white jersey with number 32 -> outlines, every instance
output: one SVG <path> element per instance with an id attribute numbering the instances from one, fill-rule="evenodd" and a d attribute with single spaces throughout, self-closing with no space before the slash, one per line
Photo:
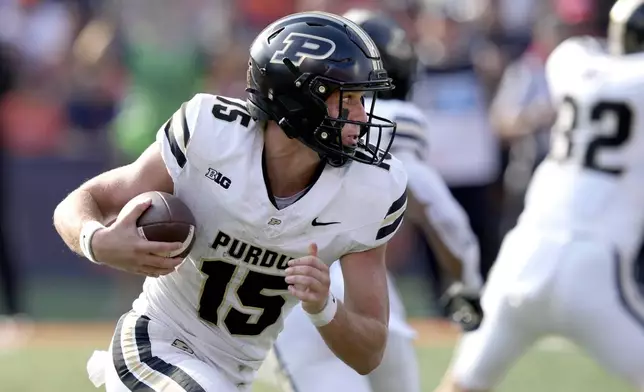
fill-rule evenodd
<path id="1" fill-rule="evenodd" d="M 638 249 L 644 220 L 644 81 L 644 55 L 640 54 L 616 57 L 608 54 L 600 41 L 586 37 L 566 40 L 552 53 L 547 64 L 547 76 L 558 113 L 557 121 L 553 128 L 550 154 L 537 170 L 530 186 L 526 200 L 526 206 L 519 223 L 555 230 L 595 233 L 614 244 L 623 256 L 632 257 Z"/>

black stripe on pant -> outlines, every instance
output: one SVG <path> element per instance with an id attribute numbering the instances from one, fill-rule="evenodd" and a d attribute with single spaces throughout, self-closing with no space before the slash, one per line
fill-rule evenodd
<path id="1" fill-rule="evenodd" d="M 149 368 L 170 378 L 187 392 L 205 392 L 205 389 L 197 382 L 180 368 L 166 362 L 162 359 L 151 354 L 151 344 L 148 331 L 150 319 L 146 316 L 141 316 L 136 320 L 134 335 L 138 356 L 138 360 Z M 124 357 L 121 345 L 121 337 L 124 332 L 123 327 L 124 320 L 132 315 L 126 314 L 118 322 L 113 342 L 112 350 L 114 365 L 121 381 L 130 391 L 143 391 L 158 392 L 137 378 L 128 367 Z"/>

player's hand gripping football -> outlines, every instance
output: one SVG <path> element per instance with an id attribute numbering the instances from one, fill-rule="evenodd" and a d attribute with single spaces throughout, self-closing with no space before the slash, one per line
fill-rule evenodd
<path id="1" fill-rule="evenodd" d="M 92 249 L 95 259 L 101 263 L 126 272 L 153 277 L 169 274 L 182 262 L 182 258 L 167 258 L 154 254 L 167 254 L 182 247 L 181 243 L 158 242 L 148 241 L 139 235 L 136 225 L 137 220 L 141 215 L 151 204 L 151 199 L 145 199 L 127 205 L 119 214 L 115 222 L 107 228 L 98 230 L 92 238 Z"/>
<path id="2" fill-rule="evenodd" d="M 286 281 L 289 285 L 288 287 L 289 293 L 298 298 L 302 303 L 302 308 L 307 312 L 311 314 L 317 314 L 323 310 L 328 299 L 330 283 L 329 267 L 316 256 L 318 251 L 316 243 L 309 246 L 309 255 L 289 261 L 289 266 L 286 270 Z"/>

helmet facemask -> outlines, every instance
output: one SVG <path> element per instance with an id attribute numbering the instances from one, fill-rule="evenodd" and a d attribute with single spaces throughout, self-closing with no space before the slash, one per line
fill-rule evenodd
<path id="1" fill-rule="evenodd" d="M 279 94 L 270 91 L 264 102 L 269 101 L 273 109 L 273 118 L 290 138 L 296 138 L 315 151 L 332 166 L 340 167 L 352 160 L 373 165 L 380 165 L 384 159 L 388 158 L 388 153 L 395 134 L 396 124 L 389 120 L 375 115 L 374 111 L 378 93 L 392 90 L 394 87 L 384 70 L 373 71 L 368 80 L 353 82 L 343 82 L 331 77 L 303 73 L 288 59 L 284 59 L 284 63 L 295 76 L 293 90 Z M 342 106 L 345 94 L 350 92 L 359 92 L 372 95 L 370 107 L 365 109 L 367 121 L 356 121 L 348 118 L 349 111 Z M 342 129 L 346 124 L 354 124 L 360 127 L 360 133 L 356 145 L 347 145 L 343 144 Z M 338 117 L 331 117 L 326 101 L 334 92 L 338 92 Z M 387 145 L 382 145 L 383 132 L 390 132 Z M 249 88 L 248 91 L 258 96 L 261 92 Z"/>

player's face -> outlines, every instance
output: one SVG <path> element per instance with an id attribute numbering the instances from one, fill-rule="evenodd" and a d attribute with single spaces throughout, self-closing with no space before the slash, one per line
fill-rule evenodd
<path id="1" fill-rule="evenodd" d="M 347 120 L 367 122 L 367 115 L 361 100 L 363 93 L 361 92 L 344 92 L 342 96 L 342 110 L 348 110 Z M 342 141 L 345 146 L 353 146 L 357 145 L 360 134 L 360 126 L 356 124 L 345 124 L 342 130 Z M 339 102 L 340 92 L 336 91 L 330 96 L 328 98 L 326 102 L 328 107 L 329 116 L 338 118 L 340 115 L 340 107 Z"/>

